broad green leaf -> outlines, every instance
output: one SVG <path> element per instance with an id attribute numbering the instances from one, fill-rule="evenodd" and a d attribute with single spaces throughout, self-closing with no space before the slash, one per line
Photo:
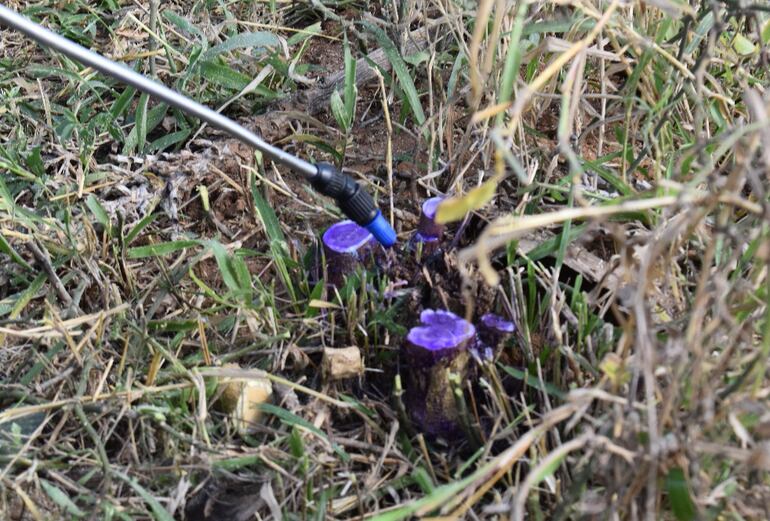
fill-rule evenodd
<path id="1" fill-rule="evenodd" d="M 224 281 L 226 285 L 231 291 L 245 293 L 250 290 L 248 276 L 248 271 L 246 271 L 246 279 L 243 278 L 243 270 L 239 269 L 238 262 L 244 264 L 242 259 L 239 259 L 229 254 L 222 244 L 216 241 L 208 241 L 207 245 L 211 250 L 214 255 Z"/>
<path id="2" fill-rule="evenodd" d="M 169 10 L 165 10 L 162 15 L 178 28 L 178 29 L 197 36 L 203 45 L 207 45 L 207 41 L 202 31 L 193 24 L 184 18 Z"/>
<path id="3" fill-rule="evenodd" d="M 148 131 L 147 124 L 147 113 L 149 98 L 148 94 L 142 94 L 140 97 L 136 112 L 135 118 L 136 142 L 137 151 L 141 153 L 144 148 Z"/>
<path id="4" fill-rule="evenodd" d="M 251 81 L 251 78 L 234 70 L 227 66 L 216 63 L 212 61 L 202 61 L 200 64 L 200 71 L 202 76 L 208 81 L 213 83 L 233 90 L 240 91 L 246 88 Z"/>
<path id="5" fill-rule="evenodd" d="M 137 121 L 125 141 L 123 152 L 126 155 L 131 155 L 137 150 L 141 151 L 148 133 L 150 132 L 161 122 L 167 111 L 168 107 L 164 102 L 153 107 L 148 111 L 143 110 L 140 115 L 139 107 L 137 110 Z M 139 106 L 142 106 L 142 97 L 140 97 Z M 143 140 L 140 140 L 140 135 L 144 136 Z M 139 119 L 144 119 L 142 124 Z"/>
<path id="6" fill-rule="evenodd" d="M 291 48 L 298 44 L 303 42 L 308 39 L 314 36 L 322 33 L 322 24 L 320 21 L 308 26 L 292 35 L 287 39 L 287 43 L 290 49 Z"/>
<path id="7" fill-rule="evenodd" d="M 526 258 L 530 261 L 537 261 L 555 253 L 559 248 L 562 235 L 560 234 L 544 241 L 528 252 L 527 251 Z M 570 242 L 576 240 L 583 232 L 587 227 L 587 225 L 572 226 L 566 239 Z"/>
<path id="8" fill-rule="evenodd" d="M 312 308 L 325 309 L 340 309 L 339 305 L 331 302 L 325 301 L 318 299 L 313 299 L 308 303 L 308 307 Z"/>
<path id="9" fill-rule="evenodd" d="M 761 38 L 763 43 L 766 44 L 770 44 L 770 19 L 768 19 L 765 23 L 763 28 L 761 32 Z"/>
<path id="10" fill-rule="evenodd" d="M 339 127 L 346 132 L 349 130 L 347 118 L 344 103 L 338 91 L 335 90 L 330 97 L 330 105 L 332 113 Z"/>
<path id="11" fill-rule="evenodd" d="M 481 208 L 489 202 L 495 195 L 498 184 L 498 179 L 493 178 L 474 188 L 464 195 L 449 198 L 443 201 L 438 207 L 435 219 L 437 223 L 447 223 L 456 221 L 462 219 L 469 212 L 477 210 Z"/>
<path id="12" fill-rule="evenodd" d="M 254 182 L 252 185 L 252 195 L 254 199 L 255 209 L 268 237 L 271 242 L 281 243 L 283 245 L 286 241 L 276 214 L 258 190 Z"/>
<path id="13" fill-rule="evenodd" d="M 10 319 L 15 319 L 19 317 L 29 302 L 35 297 L 42 287 L 47 278 L 46 273 L 40 273 L 25 290 L 19 293 L 17 298 L 12 307 L 8 311 Z M 0 315 L 4 315 L 6 313 L 0 313 Z M 0 340 L 0 344 L 2 344 L 2 340 Z"/>
<path id="14" fill-rule="evenodd" d="M 232 291 L 238 291 L 241 289 L 238 283 L 237 276 L 230 262 L 229 256 L 225 248 L 219 243 L 215 241 L 209 241 L 208 246 L 212 251 L 216 260 L 224 281 L 228 288 Z"/>
<path id="15" fill-rule="evenodd" d="M 39 177 L 44 176 L 45 172 L 45 167 L 42 160 L 41 153 L 41 146 L 34 146 L 27 157 L 25 162 L 28 169 L 34 174 Z"/>
<path id="16" fill-rule="evenodd" d="M 201 199 L 201 203 L 205 212 L 208 213 L 210 212 L 210 202 L 209 193 L 208 189 L 206 185 L 201 184 L 197 186 L 197 190 Z"/>
<path id="17" fill-rule="evenodd" d="M 537 485 L 550 476 L 553 475 L 567 455 L 566 452 L 556 457 L 541 469 L 539 471 L 534 477 L 534 485 Z"/>
<path id="18" fill-rule="evenodd" d="M 392 66 L 401 87 L 416 119 L 419 124 L 423 125 L 426 120 L 414 82 L 404 61 L 393 42 L 382 29 L 368 22 L 363 22 L 367 29 L 372 32 L 385 53 Z M 423 135 L 427 140 L 428 134 L 427 129 L 423 129 Z"/>
<path id="19" fill-rule="evenodd" d="M 356 62 L 352 55 L 347 37 L 345 35 L 344 44 L 345 85 L 344 88 L 344 109 L 346 120 L 346 130 L 352 128 L 355 115 L 357 91 L 355 79 L 356 77 Z"/>
<path id="20" fill-rule="evenodd" d="M 302 431 L 296 425 L 292 429 L 291 435 L 289 437 L 289 445 L 291 453 L 296 459 L 302 458 L 305 454 L 305 446 L 304 441 L 302 437 Z"/>
<path id="21" fill-rule="evenodd" d="M 252 175 L 251 182 L 251 190 L 257 216 L 264 228 L 269 240 L 271 255 L 274 261 L 280 277 L 290 295 L 292 302 L 296 302 L 296 294 L 292 280 L 287 267 L 287 260 L 289 256 L 286 250 L 286 241 L 280 226 L 280 224 L 274 211 L 261 194 L 257 188 L 255 179 Z"/>
<path id="22" fill-rule="evenodd" d="M 404 56 L 404 61 L 409 64 L 415 66 L 419 65 L 420 63 L 427 62 L 430 58 L 430 54 L 426 51 L 421 51 L 410 55 Z"/>
<path id="23" fill-rule="evenodd" d="M 516 15 L 511 33 L 510 40 L 503 68 L 502 79 L 498 93 L 498 103 L 504 103 L 511 100 L 515 81 L 518 76 L 520 67 L 521 56 L 524 51 L 520 43 L 524 25 L 524 20 L 529 4 L 528 2 L 521 2 L 517 10 Z M 502 121 L 503 115 L 502 112 L 497 119 L 498 123 Z"/>
<path id="24" fill-rule="evenodd" d="M 86 200 L 86 204 L 89 209 L 92 213 L 96 219 L 108 232 L 111 228 L 111 224 L 109 215 L 104 208 L 93 194 L 89 194 Z"/>
<path id="25" fill-rule="evenodd" d="M 753 42 L 743 35 L 739 33 L 737 33 L 734 38 L 732 44 L 734 50 L 740 55 L 744 56 L 748 56 L 753 54 L 757 51 L 757 47 Z"/>
<path id="26" fill-rule="evenodd" d="M 196 240 L 179 240 L 132 248 L 128 250 L 128 257 L 134 259 L 149 257 L 162 256 L 177 251 L 195 246 L 200 244 L 200 242 Z"/>
<path id="27" fill-rule="evenodd" d="M 625 366 L 621 362 L 619 357 L 613 352 L 609 352 L 600 363 L 599 368 L 610 380 L 616 386 L 622 385 L 630 381 L 631 374 Z"/>
<path id="28" fill-rule="evenodd" d="M 465 60 L 465 56 L 462 52 L 458 52 L 453 65 L 447 84 L 447 97 L 454 96 L 458 79 L 461 76 Z"/>
<path id="29" fill-rule="evenodd" d="M 77 518 L 81 518 L 86 516 L 85 512 L 79 509 L 75 503 L 70 499 L 68 495 L 56 486 L 44 479 L 40 479 L 40 483 L 43 489 L 53 502 L 57 504 L 61 508 L 71 515 Z"/>
<path id="30" fill-rule="evenodd" d="M 148 151 L 153 152 L 162 151 L 184 141 L 190 134 L 191 130 L 187 128 L 164 135 L 155 140 L 148 145 Z"/>
<path id="31" fill-rule="evenodd" d="M 4 181 L 4 176 L 0 174 L 0 209 L 4 209 L 9 214 L 11 218 L 23 223 L 28 227 L 36 230 L 35 224 L 40 224 L 46 226 L 50 225 L 43 218 L 36 213 L 22 206 L 16 205 L 15 201 L 8 190 L 8 188 Z M 4 166 L 2 160 L 0 160 L 0 169 Z"/>
<path id="32" fill-rule="evenodd" d="M 702 18 L 695 29 L 693 37 L 687 45 L 685 49 L 685 54 L 692 54 L 714 25 L 715 21 L 714 11 L 709 10 Z"/>
<path id="33" fill-rule="evenodd" d="M 27 180 L 32 181 L 37 181 L 38 179 L 35 175 L 19 165 L 15 163 L 0 158 L 0 169 L 6 169 L 15 174 Z"/>
<path id="34" fill-rule="evenodd" d="M 278 38 L 273 33 L 262 31 L 237 34 L 231 37 L 222 43 L 211 48 L 203 54 L 202 59 L 211 59 L 223 53 L 237 49 L 248 48 L 260 48 L 273 47 L 279 44 Z"/>
<path id="35" fill-rule="evenodd" d="M 125 241 L 126 244 L 130 244 L 146 226 L 148 226 L 155 218 L 156 214 L 149 213 L 144 217 L 130 230 L 126 236 Z"/>
<path id="36" fill-rule="evenodd" d="M 439 487 L 419 500 L 413 501 L 388 512 L 377 515 L 371 518 L 371 521 L 398 521 L 414 518 L 414 514 L 419 511 L 438 508 L 449 501 L 471 484 L 476 476 L 474 474 L 460 481 L 453 482 Z"/>
<path id="37" fill-rule="evenodd" d="M 312 290 L 308 298 L 309 302 L 305 315 L 308 318 L 316 317 L 319 313 L 319 307 L 313 305 L 313 303 L 321 300 L 325 286 L 323 279 L 317 283 Z"/>
<path id="38" fill-rule="evenodd" d="M 580 158 L 581 166 L 587 170 L 593 170 L 605 181 L 609 184 L 622 195 L 630 195 L 634 194 L 634 190 L 619 176 L 614 173 L 611 169 L 603 166 L 621 156 L 621 152 L 616 152 L 604 156 L 595 160 Z"/>
<path id="39" fill-rule="evenodd" d="M 422 489 L 423 493 L 428 494 L 432 493 L 436 488 L 436 487 L 426 469 L 422 466 L 418 466 L 412 474 L 414 480 L 417 485 Z"/>
<path id="40" fill-rule="evenodd" d="M 117 98 L 110 109 L 110 114 L 114 120 L 115 119 L 123 115 L 123 114 L 134 95 L 136 91 L 135 87 L 126 87 L 122 94 Z"/>
<path id="41" fill-rule="evenodd" d="M 665 487 L 672 510 L 678 521 L 689 521 L 696 519 L 697 515 L 696 507 L 690 495 L 688 484 L 682 468 L 674 467 L 669 470 L 665 482 Z"/>

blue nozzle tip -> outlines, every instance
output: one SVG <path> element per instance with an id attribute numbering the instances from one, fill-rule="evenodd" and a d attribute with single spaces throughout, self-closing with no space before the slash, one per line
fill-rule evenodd
<path id="1" fill-rule="evenodd" d="M 379 243 L 388 248 L 394 245 L 397 239 L 396 233 L 387 220 L 382 215 L 381 211 L 378 211 L 374 219 L 368 224 L 364 226 L 375 238 Z"/>

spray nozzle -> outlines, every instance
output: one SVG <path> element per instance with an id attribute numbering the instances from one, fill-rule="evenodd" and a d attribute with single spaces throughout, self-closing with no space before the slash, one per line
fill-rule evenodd
<path id="1" fill-rule="evenodd" d="M 336 200 L 339 207 L 347 217 L 368 230 L 375 238 L 381 244 L 385 247 L 391 247 L 396 241 L 396 235 L 395 231 L 384 217 L 377 207 L 372 198 L 353 178 L 341 172 L 331 164 L 318 162 L 316 175 L 310 178 L 310 182 L 315 190 Z"/>

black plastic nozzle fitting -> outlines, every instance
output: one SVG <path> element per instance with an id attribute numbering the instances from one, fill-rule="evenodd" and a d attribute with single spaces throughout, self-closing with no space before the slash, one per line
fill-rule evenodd
<path id="1" fill-rule="evenodd" d="M 334 166 L 328 163 L 317 163 L 317 174 L 310 178 L 310 182 L 315 190 L 336 200 L 338 205 L 346 216 L 361 226 L 366 226 L 374 220 L 378 213 L 378 209 L 370 195 L 351 177 L 341 172 Z"/>

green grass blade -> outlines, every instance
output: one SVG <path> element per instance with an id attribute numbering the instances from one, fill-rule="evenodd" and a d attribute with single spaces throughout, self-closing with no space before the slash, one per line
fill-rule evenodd
<path id="1" fill-rule="evenodd" d="M 287 410 L 269 403 L 263 403 L 258 406 L 264 412 L 275 416 L 285 423 L 290 426 L 297 426 L 311 432 L 320 438 L 328 442 L 330 441 L 327 435 L 308 421 Z M 332 442 L 332 449 L 346 461 L 350 460 L 350 456 L 338 445 Z"/>
<path id="2" fill-rule="evenodd" d="M 102 225 L 108 232 L 108 234 L 111 233 L 111 223 L 109 215 L 101 204 L 93 194 L 89 194 L 86 200 L 86 204 L 89 209 L 96 219 L 98 223 Z"/>
<path id="3" fill-rule="evenodd" d="M 269 241 L 271 254 L 281 279 L 290 295 L 292 302 L 296 303 L 296 292 L 288 270 L 286 259 L 289 257 L 286 248 L 286 241 L 275 213 L 258 190 L 253 174 L 250 182 L 252 195 L 257 216 L 265 230 Z"/>
<path id="4" fill-rule="evenodd" d="M 505 372 L 517 379 L 521 380 L 527 385 L 532 388 L 546 393 L 551 396 L 560 400 L 565 398 L 566 394 L 551 383 L 545 382 L 541 386 L 541 383 L 537 378 L 532 376 L 526 371 L 508 366 L 503 365 L 502 368 Z"/>
<path id="5" fill-rule="evenodd" d="M 52 501 L 65 511 L 70 515 L 76 518 L 81 518 L 86 516 L 85 512 L 79 509 L 75 503 L 60 489 L 51 483 L 44 479 L 40 479 L 40 485 Z"/>
<path id="6" fill-rule="evenodd" d="M 32 271 L 34 271 L 31 265 L 28 264 L 13 248 L 7 240 L 4 235 L 0 234 L 0 252 L 4 253 L 10 257 L 12 261 L 26 269 Z"/>
<path id="7" fill-rule="evenodd" d="M 261 31 L 238 34 L 215 46 L 203 53 L 202 60 L 209 60 L 223 53 L 238 49 L 249 48 L 269 48 L 277 46 L 279 43 L 278 38 L 272 33 Z"/>
<path id="8" fill-rule="evenodd" d="M 120 472 L 115 471 L 114 475 L 126 483 L 145 501 L 152 511 L 153 516 L 156 521 L 174 521 L 170 513 L 162 506 L 158 500 L 154 497 L 133 478 L 126 475 Z"/>
<path id="9" fill-rule="evenodd" d="M 156 214 L 150 213 L 144 217 L 135 225 L 131 229 L 126 236 L 125 241 L 126 244 L 130 244 L 141 232 L 145 228 L 155 219 Z"/>
<path id="10" fill-rule="evenodd" d="M 677 466 L 669 470 L 665 480 L 665 487 L 672 511 L 678 521 L 691 521 L 697 517 L 697 511 L 690 494 L 686 478 L 682 469 Z"/>
<path id="11" fill-rule="evenodd" d="M 200 72 L 203 78 L 212 83 L 232 90 L 241 91 L 247 87 L 251 81 L 251 78 L 225 65 L 220 64 L 213 61 L 200 61 Z"/>
<path id="12" fill-rule="evenodd" d="M 512 96 L 515 80 L 518 75 L 522 52 L 520 42 L 522 34 L 526 12 L 529 4 L 526 2 L 521 2 L 519 6 L 511 33 L 509 46 L 502 74 L 502 79 L 498 95 L 498 102 L 501 103 L 510 101 Z M 498 116 L 498 122 L 502 121 L 503 113 Z"/>
<path id="13" fill-rule="evenodd" d="M 196 240 L 178 240 L 163 243 L 137 247 L 128 250 L 128 257 L 134 259 L 161 256 L 178 251 L 196 246 L 200 244 L 200 242 Z"/>
<path id="14" fill-rule="evenodd" d="M 140 97 L 136 112 L 135 120 L 136 140 L 136 148 L 139 153 L 143 151 L 146 141 L 148 129 L 147 120 L 147 114 L 149 98 L 148 94 L 142 94 Z"/>
<path id="15" fill-rule="evenodd" d="M 372 32 L 385 53 L 392 66 L 401 87 L 418 124 L 422 126 L 426 122 L 426 117 L 423 111 L 415 84 L 404 61 L 393 42 L 382 29 L 368 22 L 363 22 L 364 26 L 371 32 Z M 424 127 L 422 131 L 424 137 L 428 139 L 428 130 Z"/>
<path id="16" fill-rule="evenodd" d="M 353 58 L 349 43 L 345 34 L 344 43 L 344 62 L 345 70 L 344 93 L 344 108 L 346 116 L 346 130 L 352 128 L 355 115 L 357 91 L 356 86 L 356 60 Z"/>
<path id="17" fill-rule="evenodd" d="M 337 90 L 335 90 L 330 97 L 330 106 L 333 117 L 334 116 L 335 120 L 340 128 L 347 133 L 349 130 L 349 124 L 343 100 Z"/>

